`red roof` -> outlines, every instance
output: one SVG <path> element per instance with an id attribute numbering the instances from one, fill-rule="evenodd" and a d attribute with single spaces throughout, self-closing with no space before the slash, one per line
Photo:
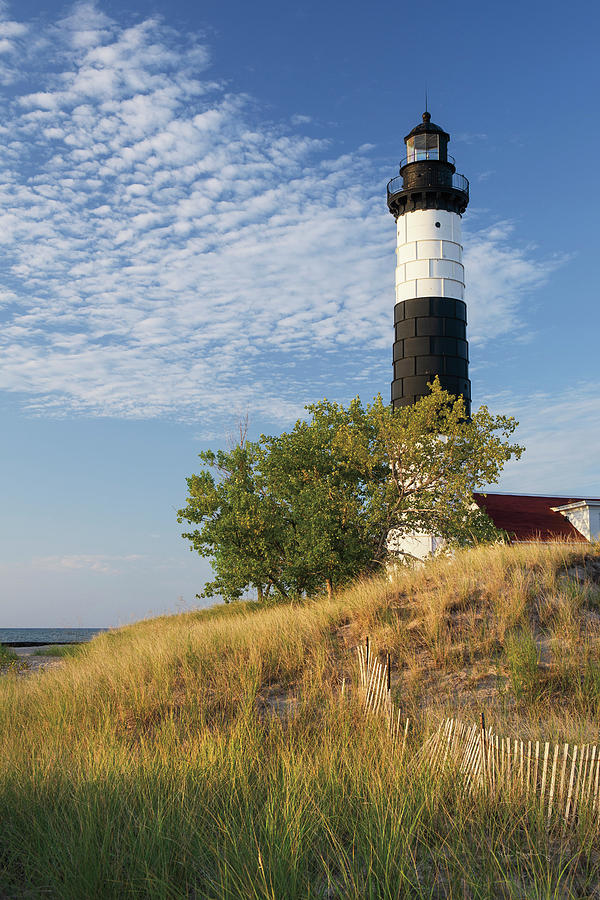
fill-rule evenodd
<path id="1" fill-rule="evenodd" d="M 570 503 L 581 502 L 582 498 L 573 498 L 532 495 L 489 493 L 475 493 L 474 498 L 478 505 L 483 508 L 496 526 L 506 532 L 514 541 L 586 541 L 585 537 L 576 529 L 562 513 L 553 511 L 552 507 L 564 506 Z"/>

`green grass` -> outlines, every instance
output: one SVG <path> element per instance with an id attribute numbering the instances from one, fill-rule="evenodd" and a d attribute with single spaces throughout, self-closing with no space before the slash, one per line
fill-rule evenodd
<path id="1" fill-rule="evenodd" d="M 598 832 L 584 822 L 562 835 L 524 804 L 472 799 L 452 772 L 433 777 L 416 752 L 451 702 L 441 696 L 446 682 L 492 668 L 505 678 L 506 689 L 486 702 L 489 722 L 509 734 L 575 741 L 598 739 L 598 698 L 583 696 L 596 683 L 598 635 L 586 611 L 594 587 L 583 583 L 575 590 L 563 570 L 583 553 L 579 547 L 484 548 L 411 572 L 360 582 L 338 597 L 263 609 L 247 604 L 151 620 L 97 636 L 81 653 L 65 658 L 60 668 L 26 678 L 5 675 L 0 684 L 0 896 L 71 898 L 311 898 L 486 897 L 590 898 L 598 881 Z M 396 696 L 414 716 L 414 727 L 405 758 L 400 761 L 378 721 L 365 720 L 352 690 L 342 702 L 338 685 L 343 674 L 356 683 L 352 647 L 368 633 L 375 647 L 392 652 L 398 666 Z M 289 695 L 298 698 L 286 719 L 268 714 L 268 698 Z M 542 670 L 538 665 L 538 637 L 551 645 L 551 662 Z M 544 689 L 533 703 L 528 685 L 541 679 Z M 560 637 L 562 656 L 556 657 L 554 641 Z"/>
<path id="2" fill-rule="evenodd" d="M 278 724 L 240 721 L 224 734 L 199 736 L 197 740 L 181 743 L 163 738 L 161 748 L 115 749 L 107 756 L 90 747 L 83 772 L 79 754 L 63 753 L 44 772 L 43 779 L 3 787 L 3 842 L 6 891 L 18 889 L 25 871 L 29 889 L 60 898 L 140 896 L 147 897 L 316 897 L 336 897 L 459 896 L 481 897 L 586 896 L 598 878 L 593 836 L 584 832 L 560 842 L 560 833 L 549 833 L 534 812 L 469 802 L 456 780 L 436 780 L 416 767 L 413 755 L 399 766 L 380 732 L 365 728 L 355 709 L 330 706 L 310 726 L 301 718 L 284 728 Z"/>
<path id="3" fill-rule="evenodd" d="M 81 645 L 75 644 L 67 644 L 65 645 L 51 645 L 35 650 L 32 655 L 38 656 L 64 658 L 65 657 L 72 657 L 77 655 L 83 651 L 85 644 Z"/>
<path id="4" fill-rule="evenodd" d="M 523 629 L 507 635 L 505 641 L 506 656 L 510 680 L 514 695 L 517 700 L 528 700 L 532 702 L 539 700 L 541 692 L 541 687 L 539 673 L 540 654 L 534 637 L 530 631 Z"/>
<path id="5" fill-rule="evenodd" d="M 17 654 L 10 648 L 0 643 L 0 665 L 5 663 L 9 663 L 14 661 L 18 659 Z"/>
<path id="6" fill-rule="evenodd" d="M 0 674 L 11 672 L 16 672 L 28 668 L 27 662 L 21 659 L 10 647 L 0 644 Z"/>

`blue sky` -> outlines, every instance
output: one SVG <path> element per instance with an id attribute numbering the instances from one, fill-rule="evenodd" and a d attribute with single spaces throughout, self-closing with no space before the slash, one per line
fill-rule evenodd
<path id="1" fill-rule="evenodd" d="M 433 120 L 450 131 L 458 170 L 471 180 L 471 204 L 463 220 L 473 400 L 518 417 L 526 456 L 506 470 L 501 489 L 599 496 L 600 411 L 598 361 L 598 224 L 597 9 L 588 3 L 559 4 L 416 4 L 181 2 L 53 4 L 24 1 L 0 4 L 0 377 L 2 520 L 0 535 L 0 626 L 104 626 L 191 607 L 210 570 L 183 542 L 174 511 L 185 502 L 185 476 L 196 470 L 199 450 L 226 444 L 247 412 L 252 436 L 289 427 L 308 401 L 390 395 L 395 225 L 385 206 L 385 182 L 397 172 L 404 136 L 420 118 L 426 87 Z"/>

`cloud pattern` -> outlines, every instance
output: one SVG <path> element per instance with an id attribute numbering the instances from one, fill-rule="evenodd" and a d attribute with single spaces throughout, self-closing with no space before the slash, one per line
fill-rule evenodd
<path id="1" fill-rule="evenodd" d="M 169 417 L 210 424 L 227 418 L 234 409 L 249 408 L 256 417 L 284 423 L 301 411 L 303 404 L 326 393 L 344 396 L 378 380 L 387 389 L 393 296 L 394 226 L 384 206 L 382 175 L 371 144 L 337 156 L 328 142 L 307 136 L 308 116 L 297 114 L 287 122 L 266 122 L 253 98 L 232 93 L 210 74 L 210 52 L 197 36 L 178 33 L 155 17 L 124 27 L 89 3 L 78 3 L 60 22 L 21 24 L 10 19 L 6 6 L 0 6 L 0 80 L 11 87 L 0 111 L 0 252 L 3 262 L 0 284 L 0 389 L 20 395 L 31 412 L 46 415 L 85 414 L 122 417 Z M 520 294 L 548 277 L 549 265 L 512 246 L 509 223 L 466 236 L 471 340 L 483 342 L 518 328 Z"/>
<path id="2" fill-rule="evenodd" d="M 102 575 L 116 575 L 121 573 L 124 567 L 134 565 L 143 560 L 147 566 L 147 558 L 138 554 L 130 554 L 118 556 L 103 554 L 69 554 L 71 555 L 58 556 L 36 557 L 32 559 L 28 565 L 32 568 L 50 572 L 72 572 L 80 570 Z"/>
<path id="3" fill-rule="evenodd" d="M 512 461 L 507 465 L 502 480 L 502 490 L 600 498 L 600 484 L 597 448 L 600 444 L 600 405 L 598 401 L 598 383 L 590 380 L 566 387 L 564 391 L 550 394 L 539 391 L 518 399 L 507 394 L 486 398 L 491 409 L 515 416 L 521 422 L 516 439 L 526 447 L 526 452 L 520 461 Z"/>

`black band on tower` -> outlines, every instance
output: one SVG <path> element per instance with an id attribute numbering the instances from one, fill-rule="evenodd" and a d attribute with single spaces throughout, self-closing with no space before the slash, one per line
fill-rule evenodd
<path id="1" fill-rule="evenodd" d="M 410 405 L 429 393 L 428 385 L 438 376 L 442 387 L 450 393 L 463 396 L 467 415 L 470 415 L 471 386 L 468 377 L 468 346 L 466 338 L 466 304 L 460 300 L 438 297 L 409 299 L 396 304 L 394 311 L 395 339 L 393 351 L 394 379 L 392 383 L 391 398 L 394 407 Z"/>

